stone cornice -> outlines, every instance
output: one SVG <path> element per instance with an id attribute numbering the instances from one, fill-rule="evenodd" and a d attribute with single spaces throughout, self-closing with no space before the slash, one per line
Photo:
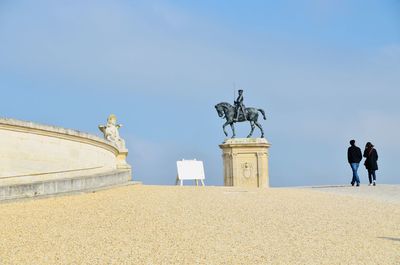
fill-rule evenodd
<path id="1" fill-rule="evenodd" d="M 269 147 L 272 145 L 264 138 L 231 138 L 233 139 L 228 139 L 223 142 L 220 146 L 221 148 L 224 147 Z"/>

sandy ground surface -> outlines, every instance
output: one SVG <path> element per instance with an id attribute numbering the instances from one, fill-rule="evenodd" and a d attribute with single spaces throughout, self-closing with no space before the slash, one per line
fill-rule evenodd
<path id="1" fill-rule="evenodd" d="M 400 264 L 400 203 L 396 201 L 389 202 L 368 196 L 360 197 L 344 195 L 312 189 L 271 189 L 267 190 L 214 187 L 182 187 L 127 186 L 85 194 L 0 203 L 0 264 L 283 264 Z"/>

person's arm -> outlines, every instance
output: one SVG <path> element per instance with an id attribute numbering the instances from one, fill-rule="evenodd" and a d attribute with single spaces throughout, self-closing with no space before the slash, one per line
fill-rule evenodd
<path id="1" fill-rule="evenodd" d="M 359 161 L 361 161 L 363 156 L 362 155 L 361 149 L 359 148 L 357 148 L 357 157 Z"/>
<path id="2" fill-rule="evenodd" d="M 350 149 L 349 147 L 347 153 L 348 163 L 350 163 Z"/>
<path id="3" fill-rule="evenodd" d="M 377 162 L 378 160 L 378 154 L 375 148 L 376 160 Z"/>

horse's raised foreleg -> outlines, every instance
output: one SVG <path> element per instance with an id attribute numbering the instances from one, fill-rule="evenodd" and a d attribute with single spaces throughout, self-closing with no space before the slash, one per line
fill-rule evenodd
<path id="1" fill-rule="evenodd" d="M 231 129 L 232 129 L 232 133 L 233 133 L 231 138 L 235 138 L 236 134 L 235 133 L 234 123 L 230 123 Z"/>
<path id="2" fill-rule="evenodd" d="M 246 137 L 249 138 L 252 136 L 255 126 L 253 121 L 250 121 L 251 129 L 251 130 L 248 136 Z"/>
<path id="3" fill-rule="evenodd" d="M 230 123 L 228 121 L 224 123 L 223 128 L 223 129 L 225 136 L 228 136 L 228 134 L 225 129 L 225 127 Z"/>
<path id="4" fill-rule="evenodd" d="M 264 138 L 264 132 L 262 127 L 261 124 L 260 124 L 256 121 L 255 120 L 255 125 L 260 129 L 261 133 L 261 138 Z"/>

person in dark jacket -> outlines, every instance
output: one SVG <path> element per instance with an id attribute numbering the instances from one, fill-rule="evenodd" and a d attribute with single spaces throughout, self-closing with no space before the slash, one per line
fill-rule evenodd
<path id="1" fill-rule="evenodd" d="M 378 158 L 378 154 L 372 143 L 368 142 L 367 143 L 363 155 L 366 159 L 364 163 L 365 166 L 368 171 L 369 184 L 371 187 L 371 185 L 375 186 L 376 184 L 376 175 L 375 171 L 378 170 L 378 166 L 377 162 Z"/>
<path id="2" fill-rule="evenodd" d="M 352 171 L 353 175 L 351 183 L 351 184 L 353 187 L 355 183 L 357 187 L 358 186 L 360 185 L 360 180 L 357 172 L 359 165 L 360 161 L 362 160 L 362 156 L 361 149 L 355 145 L 355 140 L 351 140 L 350 143 L 351 146 L 349 147 L 347 152 L 348 162 L 350 164 Z"/>

